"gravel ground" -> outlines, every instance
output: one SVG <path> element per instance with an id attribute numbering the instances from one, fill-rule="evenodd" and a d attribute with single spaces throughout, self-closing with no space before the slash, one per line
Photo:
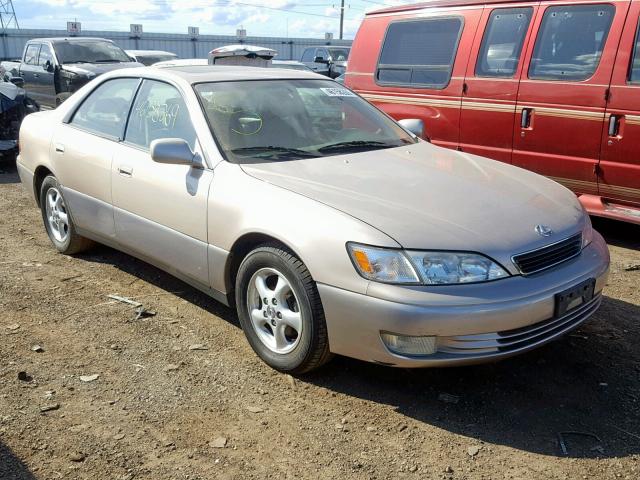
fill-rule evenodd
<path id="1" fill-rule="evenodd" d="M 584 326 L 563 339 L 531 353 L 496 364 L 452 369 L 398 370 L 338 357 L 318 373 L 295 379 L 273 371 L 256 358 L 243 337 L 235 313 L 166 274 L 131 257 L 103 247 L 73 258 L 57 254 L 47 239 L 38 212 L 20 186 L 14 169 L 5 166 L 0 180 L 0 479 L 249 479 L 260 478 L 423 479 L 473 479 L 640 478 L 640 228 L 615 222 L 593 221 L 607 239 L 612 253 L 612 271 L 601 310 Z M 137 299 L 157 315 L 138 319 L 130 306 L 109 300 L 109 293 Z M 565 455 L 557 435 L 561 432 L 581 432 L 564 435 Z"/>

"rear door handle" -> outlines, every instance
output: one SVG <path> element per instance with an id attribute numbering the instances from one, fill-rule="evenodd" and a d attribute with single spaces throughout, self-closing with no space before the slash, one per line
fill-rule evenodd
<path id="1" fill-rule="evenodd" d="M 533 109 L 531 108 L 523 108 L 521 118 L 521 128 L 523 129 L 527 129 L 531 128 L 531 121 L 533 114 Z"/>
<path id="2" fill-rule="evenodd" d="M 118 173 L 123 176 L 128 177 L 132 177 L 133 170 L 132 167 L 126 166 L 121 166 L 119 167 L 118 168 Z"/>
<path id="3" fill-rule="evenodd" d="M 622 115 L 611 114 L 610 116 L 608 128 L 608 135 L 611 137 L 617 137 L 620 132 L 620 128 L 621 120 L 625 117 Z"/>
<path id="4" fill-rule="evenodd" d="M 62 144 L 55 144 L 55 151 L 58 153 L 64 153 L 65 151 L 65 146 Z"/>

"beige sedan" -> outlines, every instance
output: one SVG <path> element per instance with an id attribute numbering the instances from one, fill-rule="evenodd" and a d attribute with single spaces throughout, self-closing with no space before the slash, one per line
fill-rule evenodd
<path id="1" fill-rule="evenodd" d="M 399 124 L 341 85 L 313 74 L 273 68 L 180 66 L 111 72 L 83 87 L 57 110 L 28 115 L 21 128 L 18 167 L 22 181 L 40 207 L 45 227 L 54 246 L 62 253 L 77 254 L 98 241 L 150 262 L 238 310 L 239 320 L 252 348 L 269 366 L 297 374 L 319 367 L 336 353 L 386 365 L 412 367 L 467 364 L 504 358 L 542 345 L 577 327 L 598 309 L 608 272 L 608 249 L 573 194 L 555 182 L 505 164 L 438 147 L 419 139 L 422 123 L 411 119 Z"/>

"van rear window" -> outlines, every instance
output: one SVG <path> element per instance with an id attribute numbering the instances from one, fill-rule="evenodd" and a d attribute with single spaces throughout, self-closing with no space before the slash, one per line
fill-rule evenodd
<path id="1" fill-rule="evenodd" d="M 447 86 L 450 80 L 459 40 L 463 25 L 462 19 L 458 17 L 443 17 L 414 21 L 403 21 L 391 23 L 388 28 L 380 56 L 376 77 L 379 83 L 396 85 L 419 86 L 429 88 L 441 89 Z"/>
<path id="2" fill-rule="evenodd" d="M 633 83 L 640 83 L 640 21 L 637 30 L 633 57 L 629 74 L 629 81 Z"/>
<path id="3" fill-rule="evenodd" d="M 602 54 L 615 12 L 615 6 L 608 4 L 594 5 L 555 6 L 546 8 L 535 45 L 529 71 L 529 78 L 534 79 L 575 81 L 581 81 L 590 78 L 595 72 Z"/>

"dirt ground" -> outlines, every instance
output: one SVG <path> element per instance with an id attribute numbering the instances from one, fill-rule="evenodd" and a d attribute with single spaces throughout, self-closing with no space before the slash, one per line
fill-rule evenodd
<path id="1" fill-rule="evenodd" d="M 0 177 L 0 480 L 63 479 L 332 479 L 640 479 L 640 228 L 616 222 L 593 221 L 607 239 L 612 253 L 612 272 L 602 308 L 586 325 L 563 339 L 531 353 L 496 364 L 452 369 L 398 370 L 338 357 L 318 373 L 296 379 L 273 371 L 256 358 L 246 342 L 233 312 L 170 276 L 131 257 L 102 246 L 73 259 L 56 253 L 46 237 L 39 212 L 30 202 L 10 167 Z M 109 300 L 109 293 L 136 299 L 158 314 L 136 320 L 132 307 Z"/>

